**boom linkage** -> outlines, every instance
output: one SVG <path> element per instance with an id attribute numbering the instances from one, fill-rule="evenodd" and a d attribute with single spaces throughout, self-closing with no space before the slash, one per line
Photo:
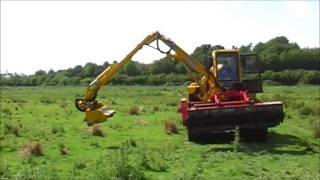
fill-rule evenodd
<path id="1" fill-rule="evenodd" d="M 168 39 L 163 35 L 158 32 L 154 32 L 146 37 L 128 54 L 118 63 L 114 63 L 108 67 L 93 80 L 88 86 L 85 94 L 84 99 L 76 99 L 75 104 L 79 110 L 90 114 L 94 113 L 97 109 L 102 108 L 102 116 L 94 115 L 96 117 L 94 121 L 100 121 L 100 119 L 106 116 L 112 116 L 115 112 L 109 110 L 95 100 L 99 89 L 106 85 L 111 79 L 114 75 L 122 69 L 124 65 L 131 61 L 133 56 L 145 45 L 151 46 L 150 45 L 152 42 L 157 41 L 157 47 L 156 49 L 165 54 L 169 57 L 182 63 L 185 67 L 187 71 L 190 78 L 198 85 L 200 90 L 200 94 L 199 98 L 203 101 L 210 101 L 210 98 L 213 92 L 220 92 L 219 84 L 213 74 L 208 71 L 200 62 L 194 59 L 187 53 L 172 41 Z M 166 52 L 162 51 L 159 47 L 159 40 L 166 44 L 170 49 Z M 170 53 L 174 50 L 174 54 Z M 88 114 L 86 118 L 88 122 Z"/>

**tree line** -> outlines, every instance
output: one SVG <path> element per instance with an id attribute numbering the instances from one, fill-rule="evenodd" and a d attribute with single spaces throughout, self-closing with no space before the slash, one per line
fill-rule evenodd
<path id="1" fill-rule="evenodd" d="M 290 85 L 298 83 L 315 84 L 320 84 L 320 75 L 319 71 L 320 61 L 320 48 L 300 48 L 297 43 L 291 43 L 285 36 L 280 36 L 272 39 L 264 43 L 260 42 L 253 47 L 252 44 L 244 45 L 240 46 L 240 52 L 244 53 L 249 52 L 256 52 L 258 59 L 263 71 L 262 78 L 266 80 L 273 80 L 281 83 Z M 152 85 L 171 84 L 175 85 L 182 84 L 188 81 L 186 70 L 183 65 L 177 61 L 173 61 L 167 57 L 157 60 L 150 64 L 145 64 L 134 61 L 129 62 L 111 81 L 112 84 L 122 84 L 131 85 L 135 84 L 142 85 Z M 6 74 L 1 74 L 0 79 L 1 85 L 16 86 L 32 86 L 47 85 L 51 86 L 58 85 L 87 85 L 99 74 L 110 65 L 107 61 L 100 65 L 89 62 L 83 66 L 79 65 L 69 69 L 55 71 L 51 70 L 47 72 L 43 70 L 38 70 L 33 75 L 14 74 L 10 73 Z M 220 45 L 215 45 L 205 44 L 196 48 L 190 56 L 198 60 L 205 66 L 209 68 L 211 64 L 211 51 L 217 49 L 225 49 Z"/>

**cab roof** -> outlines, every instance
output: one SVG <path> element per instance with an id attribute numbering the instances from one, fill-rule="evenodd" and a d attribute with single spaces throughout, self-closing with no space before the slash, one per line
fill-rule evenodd
<path id="1" fill-rule="evenodd" d="M 239 53 L 239 49 L 220 49 L 218 50 L 213 50 L 213 53 L 221 52 L 224 53 Z"/>

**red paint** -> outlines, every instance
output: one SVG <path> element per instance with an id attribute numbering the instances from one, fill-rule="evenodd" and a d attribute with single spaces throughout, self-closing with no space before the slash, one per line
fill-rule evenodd
<path id="1" fill-rule="evenodd" d="M 248 94 L 247 90 L 239 91 L 232 90 L 228 90 L 221 93 L 212 95 L 212 102 L 203 102 L 199 101 L 187 102 L 185 99 L 181 100 L 181 112 L 183 123 L 185 126 L 187 124 L 188 116 L 188 112 L 190 111 L 207 110 L 213 109 L 234 108 L 241 108 L 250 106 L 259 107 L 277 106 L 278 105 L 282 106 L 282 102 L 268 102 L 264 103 L 258 102 L 254 103 L 254 101 L 250 102 L 250 98 Z M 224 98 L 227 101 L 223 101 Z"/>

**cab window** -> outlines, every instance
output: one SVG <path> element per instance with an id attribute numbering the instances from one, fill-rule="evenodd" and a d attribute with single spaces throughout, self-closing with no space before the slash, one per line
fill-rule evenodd
<path id="1" fill-rule="evenodd" d="M 249 55 L 241 55 L 241 60 L 243 72 L 248 73 L 255 73 L 259 72 L 258 66 L 256 58 L 256 55 L 255 54 Z"/>
<path id="2" fill-rule="evenodd" d="M 238 63 L 238 54 L 218 54 L 217 57 L 218 78 L 219 81 L 235 81 L 239 80 Z"/>

